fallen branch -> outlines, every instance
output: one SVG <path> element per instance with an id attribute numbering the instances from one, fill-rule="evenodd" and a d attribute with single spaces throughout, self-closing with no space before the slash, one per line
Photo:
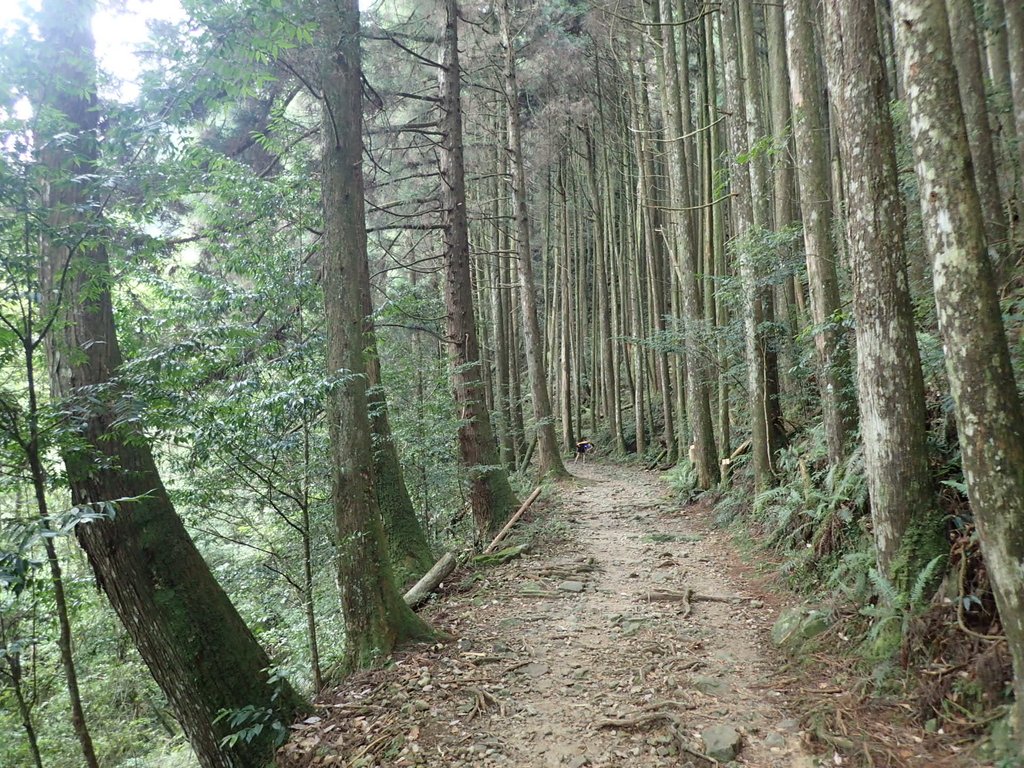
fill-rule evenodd
<path id="1" fill-rule="evenodd" d="M 748 439 L 742 443 L 731 453 L 729 457 L 730 461 L 734 460 L 749 449 L 751 445 L 751 441 L 752 440 Z"/>
<path id="2" fill-rule="evenodd" d="M 667 448 L 661 451 L 650 465 L 647 466 L 646 471 L 653 471 L 659 464 L 663 457 L 665 457 L 668 451 Z"/>
<path id="3" fill-rule="evenodd" d="M 505 525 L 490 544 L 483 552 L 483 554 L 488 554 L 494 551 L 499 542 L 503 539 L 508 532 L 541 493 L 541 487 L 537 487 L 512 517 Z"/>
<path id="4" fill-rule="evenodd" d="M 454 552 L 447 552 L 404 596 L 404 601 L 409 607 L 414 609 L 420 606 L 441 583 L 449 575 L 453 572 L 457 564 L 457 558 Z"/>
<path id="5" fill-rule="evenodd" d="M 597 728 L 616 728 L 629 729 L 636 728 L 656 722 L 666 721 L 678 727 L 682 726 L 681 721 L 676 716 L 666 712 L 653 712 L 632 717 L 620 718 L 612 718 L 600 720 L 595 724 Z"/>
<path id="6" fill-rule="evenodd" d="M 688 605 L 693 597 L 692 589 L 688 589 L 684 592 L 677 592 L 670 590 L 650 590 L 645 594 L 645 599 L 650 602 L 682 602 Z"/>

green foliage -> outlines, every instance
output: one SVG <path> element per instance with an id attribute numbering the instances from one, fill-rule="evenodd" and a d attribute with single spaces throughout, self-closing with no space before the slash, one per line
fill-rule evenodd
<path id="1" fill-rule="evenodd" d="M 754 499 L 753 517 L 766 530 L 766 543 L 781 552 L 793 552 L 809 546 L 818 558 L 828 559 L 833 553 L 842 549 L 842 541 L 856 536 L 856 519 L 866 507 L 867 491 L 863 463 L 863 450 L 858 447 L 842 465 L 831 467 L 827 466 L 823 430 L 817 426 L 802 440 L 795 443 L 779 454 L 776 464 L 781 479 L 778 485 L 763 492 Z"/>
<path id="2" fill-rule="evenodd" d="M 931 590 L 948 561 L 944 553 L 932 558 L 904 592 L 876 569 L 873 541 L 866 531 L 868 500 L 863 451 L 858 446 L 840 466 L 828 466 L 823 432 L 819 426 L 808 431 L 777 457 L 778 485 L 757 495 L 751 509 L 740 471 L 735 487 L 727 493 L 725 507 L 733 510 L 733 522 L 754 528 L 759 546 L 770 547 L 785 557 L 779 569 L 793 587 L 816 594 L 821 599 L 857 607 L 857 614 L 865 619 L 860 647 L 864 656 L 876 662 L 889 660 L 912 621 L 927 604 Z"/>
<path id="3" fill-rule="evenodd" d="M 935 578 L 947 561 L 947 556 L 939 555 L 932 559 L 916 577 L 909 592 L 901 592 L 895 584 L 875 568 L 869 568 L 868 577 L 877 597 L 877 603 L 860 607 L 859 613 L 872 619 L 865 641 L 865 646 L 871 658 L 886 659 L 896 650 L 912 619 L 920 613 L 930 596 L 925 592 L 933 586 Z"/>
<path id="4" fill-rule="evenodd" d="M 455 539 L 469 535 L 471 521 L 464 516 L 466 494 L 458 469 L 457 447 L 453 439 L 460 423 L 452 404 L 446 349 L 437 341 L 443 337 L 442 321 L 445 313 L 435 284 L 396 278 L 389 283 L 386 299 L 375 312 L 384 389 L 388 392 L 392 433 L 405 473 L 405 481 L 419 517 L 435 550 L 440 550 Z"/>
<path id="5" fill-rule="evenodd" d="M 669 485 L 679 496 L 686 497 L 690 497 L 698 486 L 698 479 L 695 466 L 689 461 L 685 459 L 680 461 L 671 469 L 665 475 L 665 479 Z"/>
<path id="6" fill-rule="evenodd" d="M 220 741 L 223 746 L 232 747 L 239 743 L 251 743 L 262 738 L 265 731 L 273 734 L 272 742 L 276 748 L 284 743 L 288 735 L 287 723 L 281 721 L 273 708 L 249 705 L 233 710 L 221 710 L 213 722 L 225 722 L 232 731 Z M 268 673 L 268 683 L 274 690 L 271 701 L 276 701 L 282 694 L 286 679 L 278 669 L 270 669 Z"/>

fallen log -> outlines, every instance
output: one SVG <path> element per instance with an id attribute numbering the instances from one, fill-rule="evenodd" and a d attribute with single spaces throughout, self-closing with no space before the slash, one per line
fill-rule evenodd
<path id="1" fill-rule="evenodd" d="M 530 464 L 537 445 L 537 439 L 536 435 L 529 445 L 523 459 L 518 467 L 517 472 L 520 473 L 525 473 Z"/>
<path id="2" fill-rule="evenodd" d="M 733 461 L 751 447 L 751 440 L 747 439 L 731 453 L 729 457 L 722 459 L 720 463 L 721 481 L 724 486 L 728 482 Z"/>
<path id="3" fill-rule="evenodd" d="M 657 468 L 662 458 L 666 456 L 668 452 L 667 447 L 660 452 L 651 464 L 646 467 L 646 471 L 652 471 Z"/>
<path id="4" fill-rule="evenodd" d="M 537 487 L 505 525 L 493 540 L 483 552 L 482 554 L 488 554 L 494 551 L 497 546 L 513 526 L 541 493 L 541 487 Z"/>
<path id="5" fill-rule="evenodd" d="M 405 594 L 403 599 L 409 607 L 414 609 L 420 606 L 441 583 L 445 578 L 453 572 L 457 564 L 457 558 L 455 552 L 448 552 L 440 558 L 430 570 Z"/>

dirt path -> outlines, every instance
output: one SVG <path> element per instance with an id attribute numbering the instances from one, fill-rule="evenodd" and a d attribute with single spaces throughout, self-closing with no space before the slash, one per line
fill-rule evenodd
<path id="1" fill-rule="evenodd" d="M 745 586 L 727 575 L 735 556 L 717 532 L 704 530 L 685 515 L 655 475 L 605 464 L 573 467 L 578 480 L 564 486 L 545 508 L 558 535 L 545 537 L 532 554 L 497 568 L 472 575 L 426 612 L 434 624 L 452 634 L 455 641 L 402 654 L 393 667 L 351 679 L 293 740 L 286 765 L 409 766 L 513 766 L 525 768 L 712 765 L 698 755 L 714 750 L 701 736 L 716 725 L 727 742 L 732 728 L 741 737 L 737 765 L 798 767 L 816 764 L 801 751 L 799 725 L 778 707 L 770 676 L 779 661 L 764 639 L 774 616 Z M 656 599 L 691 594 L 690 601 Z"/>

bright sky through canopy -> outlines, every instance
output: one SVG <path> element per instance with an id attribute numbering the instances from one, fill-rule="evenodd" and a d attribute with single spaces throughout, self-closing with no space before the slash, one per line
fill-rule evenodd
<path id="1" fill-rule="evenodd" d="M 93 25 L 99 64 L 102 69 L 122 82 L 115 95 L 123 100 L 132 100 L 137 94 L 140 63 L 135 54 L 148 38 L 147 22 L 151 20 L 180 21 L 186 16 L 178 0 L 102 0 L 98 3 Z M 26 8 L 38 8 L 39 0 L 0 0 L 0 29 L 7 28 L 14 20 L 26 17 Z M 377 0 L 359 0 L 359 7 L 364 10 L 372 6 Z"/>
<path id="2" fill-rule="evenodd" d="M 185 17 L 178 0 L 120 0 L 116 2 L 99 2 L 93 22 L 93 30 L 96 41 L 99 66 L 122 82 L 116 93 L 118 97 L 126 100 L 134 98 L 138 92 L 137 82 L 140 72 L 140 63 L 135 53 L 148 37 L 147 21 L 151 20 L 180 21 Z M 26 18 L 30 8 L 38 8 L 39 0 L 9 0 L 0 3 L 0 28 L 8 28 L 14 20 Z"/>

